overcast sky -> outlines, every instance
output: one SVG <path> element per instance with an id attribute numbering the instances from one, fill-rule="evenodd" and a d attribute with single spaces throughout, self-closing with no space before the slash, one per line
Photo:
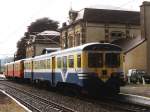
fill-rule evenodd
<path id="1" fill-rule="evenodd" d="M 140 11 L 139 6 L 142 4 L 143 0 L 0 0 L 0 57 L 3 56 L 8 56 L 14 54 L 16 50 L 16 44 L 19 39 L 24 36 L 24 32 L 26 32 L 27 26 L 29 26 L 31 22 L 35 21 L 35 20 L 43 17 L 47 17 L 51 19 L 56 20 L 61 23 L 67 21 L 68 17 L 68 12 L 71 6 L 73 10 L 80 10 L 86 7 L 103 7 L 110 8 L 115 7 L 115 9 L 119 9 L 120 8 L 129 10 L 133 10 Z M 150 0 L 146 0 L 149 1 L 150 1 Z"/>

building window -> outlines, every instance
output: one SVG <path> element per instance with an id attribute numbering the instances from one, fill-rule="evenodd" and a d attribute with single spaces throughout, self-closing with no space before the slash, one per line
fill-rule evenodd
<path id="1" fill-rule="evenodd" d="M 68 43 L 69 46 L 67 47 L 73 47 L 73 37 L 71 36 L 69 36 L 68 39 L 69 40 Z"/>
<path id="2" fill-rule="evenodd" d="M 123 32 L 119 31 L 112 31 L 110 35 L 111 35 L 111 39 L 113 40 L 117 40 L 118 39 L 123 38 Z"/>
<path id="3" fill-rule="evenodd" d="M 81 42 L 81 38 L 80 33 L 76 33 L 75 40 L 76 40 L 75 45 L 78 46 L 79 46 Z"/>

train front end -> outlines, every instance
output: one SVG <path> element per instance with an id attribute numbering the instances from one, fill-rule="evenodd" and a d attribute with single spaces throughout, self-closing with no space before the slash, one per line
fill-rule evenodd
<path id="1" fill-rule="evenodd" d="M 83 72 L 88 75 L 88 76 L 87 80 L 84 80 L 84 82 L 85 88 L 89 91 L 87 92 L 102 94 L 115 94 L 119 93 L 120 89 L 120 77 L 123 73 L 123 55 L 120 47 L 115 45 L 109 44 L 98 44 L 96 45 L 90 46 L 86 48 L 85 47 L 85 51 L 83 51 L 83 58 L 84 60 L 82 61 L 83 67 Z"/>

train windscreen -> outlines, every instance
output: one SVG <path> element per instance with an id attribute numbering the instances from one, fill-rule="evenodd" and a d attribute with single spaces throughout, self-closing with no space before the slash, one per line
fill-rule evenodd
<path id="1" fill-rule="evenodd" d="M 105 63 L 107 67 L 119 67 L 120 65 L 120 54 L 118 53 L 106 53 L 105 58 Z"/>
<path id="2" fill-rule="evenodd" d="M 88 67 L 92 68 L 96 68 L 104 66 L 103 65 L 103 54 L 101 53 L 88 53 Z"/>

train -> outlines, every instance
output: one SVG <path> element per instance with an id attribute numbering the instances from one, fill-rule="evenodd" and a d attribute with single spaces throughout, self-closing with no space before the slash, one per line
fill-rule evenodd
<path id="1" fill-rule="evenodd" d="M 20 60 L 8 63 L 5 66 L 5 71 L 4 73 L 6 78 L 11 79 L 17 79 L 28 80 L 36 84 L 40 82 L 48 82 L 51 87 L 58 88 L 70 88 L 70 89 L 78 91 L 78 92 L 91 94 L 94 93 L 101 94 L 101 93 L 105 94 L 109 93 L 114 94 L 116 94 L 120 92 L 120 77 L 123 73 L 123 56 L 122 49 L 118 46 L 113 44 L 107 43 L 101 43 L 95 42 L 97 43 L 89 43 L 79 46 L 61 50 L 47 54 L 45 54 L 31 58 L 22 59 Z"/>

